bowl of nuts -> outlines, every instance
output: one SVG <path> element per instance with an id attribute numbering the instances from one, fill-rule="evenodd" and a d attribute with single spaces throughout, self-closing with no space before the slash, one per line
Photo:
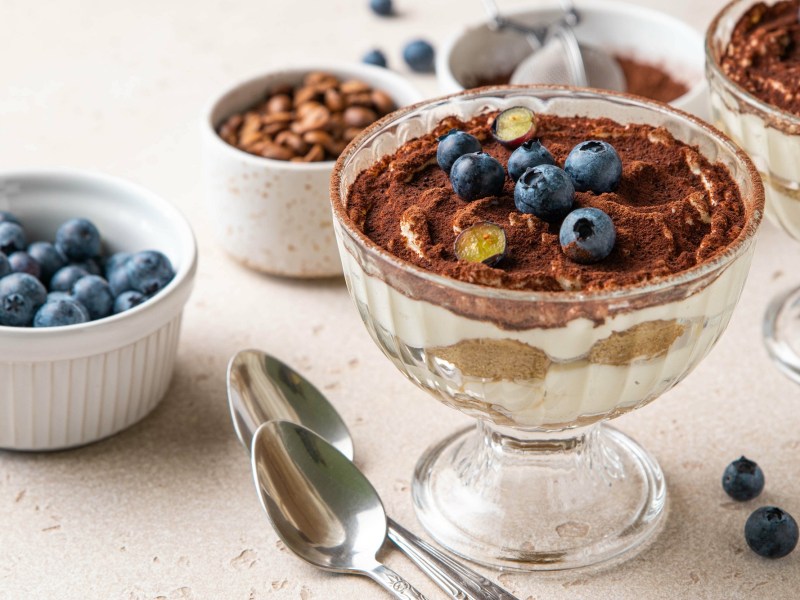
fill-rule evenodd
<path id="1" fill-rule="evenodd" d="M 364 128 L 395 109 L 419 101 L 422 95 L 402 77 L 386 69 L 368 65 L 351 64 L 347 65 L 317 65 L 276 70 L 234 85 L 212 102 L 203 122 L 205 171 L 208 207 L 218 241 L 228 254 L 247 267 L 270 274 L 304 278 L 328 277 L 341 274 L 341 265 L 334 238 L 328 194 L 329 180 L 335 160 L 349 142 Z"/>
<path id="2" fill-rule="evenodd" d="M 0 171 L 0 448 L 20 450 L 54 450 L 82 445 L 110 436 L 144 418 L 167 393 L 177 352 L 183 308 L 192 290 L 197 261 L 195 239 L 189 223 L 170 203 L 140 187 L 108 176 L 72 170 Z"/>

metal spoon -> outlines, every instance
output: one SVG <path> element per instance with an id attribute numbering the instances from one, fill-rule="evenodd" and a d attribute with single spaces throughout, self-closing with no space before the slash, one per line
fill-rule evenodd
<path id="1" fill-rule="evenodd" d="M 285 421 L 272 421 L 259 426 L 252 443 L 252 469 L 262 506 L 269 516 L 275 529 L 287 547 L 308 562 L 325 570 L 366 575 L 373 579 L 395 598 L 401 600 L 425 600 L 424 596 L 400 576 L 377 560 L 377 554 L 383 545 L 387 534 L 385 511 L 376 491 L 350 460 L 320 436 L 301 426 Z"/>
<path id="2" fill-rule="evenodd" d="M 228 368 L 228 397 L 233 422 L 241 443 L 248 449 L 254 432 L 260 423 L 275 419 L 285 419 L 305 426 L 319 434 L 333 444 L 348 458 L 352 460 L 353 444 L 348 429 L 334 408 L 314 385 L 281 361 L 259 350 L 242 350 L 230 360 Z M 461 600 L 518 600 L 515 596 L 473 570 L 451 558 L 387 517 L 388 537 L 399 548 L 449 596 Z"/>

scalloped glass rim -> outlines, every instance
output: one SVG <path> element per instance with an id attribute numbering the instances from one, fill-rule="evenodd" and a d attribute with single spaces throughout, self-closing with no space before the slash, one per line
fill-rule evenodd
<path id="1" fill-rule="evenodd" d="M 707 30 L 705 40 L 706 66 L 725 83 L 732 92 L 753 109 L 766 114 L 775 119 L 786 121 L 791 127 L 800 128 L 800 116 L 771 105 L 761 100 L 733 81 L 721 70 L 718 60 L 718 53 L 715 47 L 715 38 L 720 32 L 720 28 L 725 18 L 729 16 L 731 12 L 740 7 L 745 9 L 759 2 L 765 2 L 770 5 L 775 4 L 778 0 L 732 0 L 714 17 Z"/>
<path id="2" fill-rule="evenodd" d="M 764 187 L 754 165 L 748 156 L 718 129 L 692 115 L 662 103 L 627 94 L 592 89 L 542 85 L 520 86 L 505 85 L 484 87 L 423 101 L 391 113 L 367 128 L 351 142 L 336 162 L 331 179 L 331 199 L 335 219 L 346 233 L 370 256 L 436 285 L 448 287 L 469 295 L 518 301 L 574 302 L 616 300 L 622 301 L 691 283 L 724 268 L 744 253 L 752 242 L 763 217 L 764 199 Z M 621 108 L 632 107 L 660 113 L 674 118 L 673 126 L 676 122 L 704 133 L 718 147 L 724 149 L 743 171 L 748 173 L 749 182 L 752 186 L 752 206 L 747 224 L 727 250 L 712 260 L 673 276 L 653 280 L 621 289 L 590 291 L 561 291 L 555 292 L 502 289 L 465 282 L 433 273 L 397 257 L 376 244 L 355 226 L 346 211 L 347 183 L 343 175 L 361 149 L 385 134 L 388 126 L 398 124 L 439 107 L 453 106 L 453 115 L 458 115 L 458 106 L 475 99 L 505 103 L 522 97 L 537 108 L 546 108 L 548 100 L 604 100 Z M 486 106 L 483 110 L 503 110 L 501 106 Z M 472 117 L 482 112 L 473 110 L 468 112 Z M 638 121 L 629 118 L 625 123 Z"/>

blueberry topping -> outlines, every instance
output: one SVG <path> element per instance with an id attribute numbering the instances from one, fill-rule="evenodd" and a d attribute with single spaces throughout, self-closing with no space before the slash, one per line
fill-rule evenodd
<path id="1" fill-rule="evenodd" d="M 30 254 L 24 251 L 15 251 L 7 258 L 13 272 L 24 273 L 30 274 L 38 279 L 41 279 L 41 266 Z"/>
<path id="2" fill-rule="evenodd" d="M 403 58 L 408 65 L 413 71 L 421 73 L 428 73 L 434 71 L 434 50 L 431 44 L 424 40 L 418 39 L 410 42 L 403 48 Z"/>
<path id="3" fill-rule="evenodd" d="M 611 253 L 616 240 L 616 232 L 611 218 L 604 212 L 595 208 L 579 208 L 568 214 L 561 225 L 559 238 L 563 252 L 573 261 L 582 264 L 588 264 L 601 261 Z"/>
<path id="4" fill-rule="evenodd" d="M 385 55 L 381 50 L 377 49 L 373 49 L 365 54 L 362 58 L 362 63 L 369 64 L 385 68 L 388 64 L 387 59 Z"/>
<path id="5" fill-rule="evenodd" d="M 12 268 L 9 262 L 8 258 L 4 252 L 0 252 L 0 278 L 1 278 L 8 274 L 12 272 Z"/>
<path id="6" fill-rule="evenodd" d="M 85 269 L 72 265 L 68 265 L 58 270 L 51 279 L 50 284 L 50 291 L 62 291 L 69 292 L 75 283 L 81 278 L 90 274 Z"/>
<path id="7" fill-rule="evenodd" d="M 0 325 L 19 326 L 25 327 L 30 325 L 37 310 L 46 300 L 47 292 L 44 286 L 34 277 L 25 273 L 11 273 L 0 280 Z"/>
<path id="8" fill-rule="evenodd" d="M 556 163 L 551 153 L 537 140 L 529 140 L 514 150 L 509 158 L 507 167 L 510 177 L 516 182 L 527 169 L 542 165 L 555 165 Z"/>
<path id="9" fill-rule="evenodd" d="M 572 178 L 576 191 L 591 191 L 598 194 L 615 190 L 621 178 L 622 170 L 621 160 L 614 147 L 604 141 L 592 140 L 579 143 L 570 152 L 565 162 L 565 170 Z"/>
<path id="10" fill-rule="evenodd" d="M 169 259 L 159 251 L 147 250 L 133 254 L 125 264 L 125 268 L 131 288 L 145 295 L 150 296 L 161 290 L 171 281 L 175 274 Z"/>
<path id="11" fill-rule="evenodd" d="M 82 304 L 88 312 L 92 320 L 103 318 L 111 314 L 114 303 L 114 296 L 108 282 L 102 277 L 95 275 L 87 275 L 76 281 L 73 286 L 71 291 L 73 298 Z"/>
<path id="12" fill-rule="evenodd" d="M 438 138 L 437 155 L 437 161 L 441 169 L 449 175 L 454 162 L 460 157 L 468 153 L 480 152 L 482 148 L 480 141 L 472 135 L 457 129 L 453 129 Z"/>
<path id="13" fill-rule="evenodd" d="M 86 322 L 90 320 L 87 310 L 77 301 L 70 299 L 57 299 L 53 300 L 48 300 L 36 313 L 33 320 L 33 327 L 53 327 L 77 324 Z"/>
<path id="14" fill-rule="evenodd" d="M 135 290 L 129 290 L 122 293 L 115 298 L 113 306 L 113 313 L 116 314 L 129 310 L 143 303 L 148 298 Z"/>
<path id="15" fill-rule="evenodd" d="M 796 547 L 798 540 L 798 525 L 792 516 L 779 508 L 771 506 L 757 508 L 747 519 L 744 530 L 745 538 L 748 545 L 755 553 L 767 558 L 780 558 L 789 554 Z"/>
<path id="16" fill-rule="evenodd" d="M 26 238 L 24 230 L 19 224 L 7 221 L 0 223 L 0 251 L 8 255 L 20 250 L 24 250 L 26 246 Z"/>
<path id="17" fill-rule="evenodd" d="M 393 13 L 393 9 L 392 0 L 370 0 L 370 7 L 375 14 L 382 16 L 391 16 Z"/>
<path id="18" fill-rule="evenodd" d="M 561 221 L 571 210 L 574 198 L 574 188 L 568 175 L 561 169 L 553 165 L 546 164 L 527 169 L 515 184 L 514 197 L 515 205 L 520 212 L 532 214 L 545 221 L 553 223 Z"/>
<path id="19" fill-rule="evenodd" d="M 764 488 L 765 482 L 764 474 L 761 468 L 754 462 L 743 456 L 739 459 L 734 461 L 727 466 L 723 474 L 722 481 L 722 487 L 729 496 L 735 500 L 740 501 L 745 501 L 750 500 L 758 496 Z"/>
<path id="20" fill-rule="evenodd" d="M 89 219 L 77 218 L 66 221 L 57 229 L 55 246 L 71 261 L 82 261 L 99 255 L 101 250 L 100 235 L 94 224 Z"/>
<path id="21" fill-rule="evenodd" d="M 450 180 L 455 193 L 464 200 L 470 201 L 489 196 L 497 196 L 502 192 L 505 176 L 505 172 L 501 164 L 491 156 L 482 152 L 463 154 L 453 164 L 450 173 Z"/>
<path id="22" fill-rule="evenodd" d="M 499 225 L 487 222 L 483 222 L 471 226 L 463 230 L 457 237 L 454 244 L 454 252 L 457 258 L 468 262 L 483 263 L 489 266 L 494 266 L 505 256 L 506 248 L 506 237 L 504 229 Z"/>
<path id="23" fill-rule="evenodd" d="M 515 149 L 535 136 L 537 129 L 537 123 L 535 114 L 531 109 L 521 106 L 517 106 L 502 111 L 494 120 L 491 127 L 491 132 L 496 141 L 510 149 Z"/>
<path id="24" fill-rule="evenodd" d="M 29 245 L 27 252 L 40 265 L 40 279 L 43 283 L 48 284 L 54 274 L 66 264 L 66 259 L 54 245 L 48 242 L 38 241 Z"/>

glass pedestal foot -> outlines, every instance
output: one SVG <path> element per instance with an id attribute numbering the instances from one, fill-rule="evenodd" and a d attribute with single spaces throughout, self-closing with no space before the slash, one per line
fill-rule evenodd
<path id="1" fill-rule="evenodd" d="M 656 534 L 665 517 L 666 489 L 660 466 L 634 440 L 604 424 L 554 433 L 530 432 L 498 427 L 480 420 L 479 425 L 457 433 L 427 450 L 415 469 L 412 492 L 418 517 L 428 532 L 444 547 L 476 563 L 507 570 L 540 571 L 580 568 L 628 557 Z"/>

